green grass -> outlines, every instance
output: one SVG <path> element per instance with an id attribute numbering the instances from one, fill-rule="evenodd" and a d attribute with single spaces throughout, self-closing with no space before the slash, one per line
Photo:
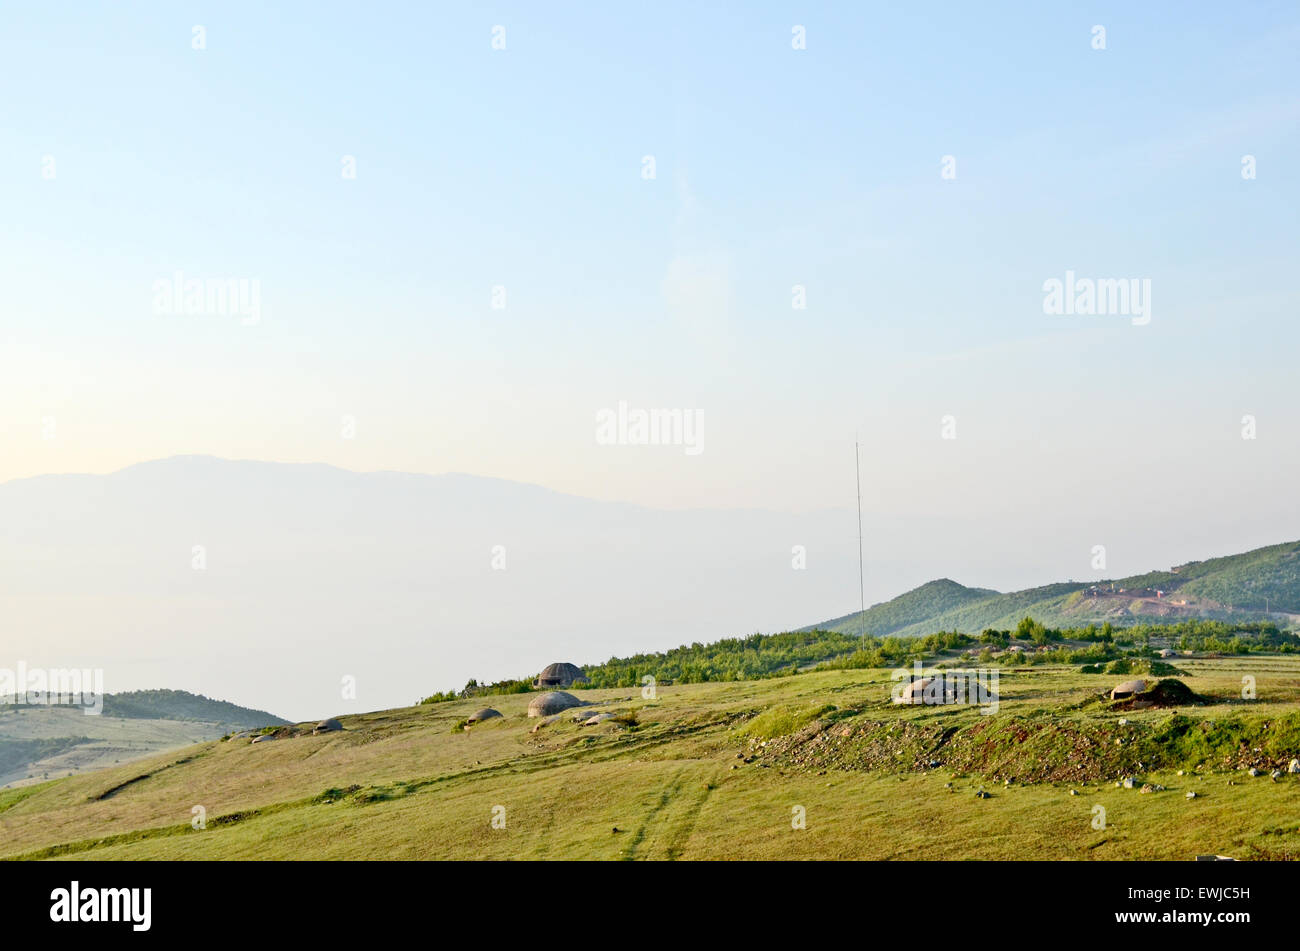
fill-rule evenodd
<path id="1" fill-rule="evenodd" d="M 1189 687 L 1209 703 L 1172 709 L 1117 710 L 1099 695 L 1114 677 L 1082 674 L 1072 666 L 1012 668 L 1000 672 L 1000 711 L 989 717 L 970 707 L 916 707 L 891 704 L 889 670 L 830 670 L 785 678 L 661 687 L 654 701 L 629 688 L 574 691 L 622 718 L 585 728 L 563 719 L 532 734 L 524 694 L 493 702 L 505 717 L 453 733 L 450 728 L 482 704 L 472 699 L 346 717 L 341 733 L 297 735 L 268 744 L 214 741 L 122 766 L 0 794 L 0 854 L 10 858 L 179 859 L 555 858 L 630 859 L 789 858 L 1186 859 L 1209 851 L 1251 860 L 1300 857 L 1300 776 L 1248 778 L 1242 767 L 1251 762 L 1283 763 L 1300 754 L 1300 657 L 1254 656 L 1179 660 Z M 1115 786 L 1128 773 L 1168 788 L 1151 794 Z M 1255 677 L 1258 700 L 1241 699 L 1242 676 Z M 206 830 L 189 824 L 196 804 L 206 808 Z M 791 828 L 794 807 L 803 807 L 807 829 Z M 1097 805 L 1106 810 L 1106 829 L 1092 828 Z"/>
<path id="2" fill-rule="evenodd" d="M 747 735 L 763 740 L 785 735 L 794 734 L 819 718 L 833 712 L 837 709 L 833 704 L 819 704 L 814 702 L 800 707 L 778 706 L 767 710 L 754 717 L 745 727 L 743 732 Z"/>

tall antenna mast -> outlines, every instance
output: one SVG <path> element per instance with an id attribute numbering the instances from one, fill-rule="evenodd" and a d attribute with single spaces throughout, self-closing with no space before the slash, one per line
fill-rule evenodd
<path id="1" fill-rule="evenodd" d="M 860 604 L 860 619 L 862 627 L 862 635 L 864 639 L 866 635 L 865 620 L 864 574 L 863 561 L 861 498 L 859 448 L 858 442 L 855 437 L 855 473 L 857 488 L 859 558 Z"/>

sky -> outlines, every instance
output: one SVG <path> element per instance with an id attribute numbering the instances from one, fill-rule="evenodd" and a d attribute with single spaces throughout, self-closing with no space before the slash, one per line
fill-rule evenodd
<path id="1" fill-rule="evenodd" d="M 868 536 L 874 516 L 997 514 L 1045 525 L 1069 507 L 1202 556 L 1298 536 L 1292 493 L 1300 447 L 1295 377 L 1300 127 L 1300 9 L 1290 3 L 892 5 L 838 4 L 461 4 L 98 3 L 67 10 L 9 3 L 0 35 L 0 481 L 53 472 L 103 472 L 178 454 L 499 477 L 592 498 L 674 509 L 747 507 L 794 513 L 855 504 L 853 441 L 861 441 Z M 1149 282 L 1149 317 L 1044 313 L 1045 282 L 1078 277 Z M 698 447 L 600 443 L 596 419 L 619 408 L 685 411 L 699 422 Z M 177 312 L 157 296 L 179 273 L 181 280 L 240 281 L 257 292 L 257 313 Z M 1217 513 L 1211 538 L 1193 528 L 1208 509 Z"/>

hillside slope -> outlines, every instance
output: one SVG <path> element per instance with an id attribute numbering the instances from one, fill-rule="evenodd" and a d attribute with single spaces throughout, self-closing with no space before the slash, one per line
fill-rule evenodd
<path id="1" fill-rule="evenodd" d="M 1050 626 L 1081 625 L 1109 622 L 1118 625 L 1196 618 L 1243 621 L 1270 618 L 1284 622 L 1300 620 L 1300 540 L 1119 579 L 1061 582 L 1010 593 L 968 588 L 946 579 L 931 582 L 867 610 L 865 621 L 856 613 L 809 626 L 800 630 L 824 629 L 842 633 L 905 636 L 923 635 L 946 629 L 975 633 L 987 628 L 1007 629 L 1027 614 Z"/>
<path id="2" fill-rule="evenodd" d="M 616 715 L 595 725 L 579 725 L 568 714 L 544 725 L 526 716 L 527 694 L 492 698 L 502 716 L 464 730 L 460 725 L 482 699 L 340 717 L 344 730 L 314 735 L 309 724 L 279 731 L 275 742 L 212 741 L 112 769 L 0 793 L 0 857 L 122 859 L 677 859 L 912 858 L 1179 859 L 1210 852 L 1245 858 L 1284 858 L 1300 847 L 1294 812 L 1300 775 L 1267 776 L 1300 752 L 1300 666 L 1295 658 L 1252 657 L 1186 661 L 1185 683 L 1203 702 L 1171 709 L 1111 710 L 1098 693 L 1114 681 L 1064 668 L 1002 671 L 1000 710 L 990 717 L 973 707 L 924 708 L 893 704 L 888 670 L 825 671 L 770 680 L 666 686 L 649 700 L 637 689 L 575 690 L 592 710 Z M 1243 670 L 1256 677 L 1267 700 L 1253 706 L 1239 697 Z M 1145 794 L 1114 781 L 1135 772 L 1161 789 Z M 1090 821 L 1098 803 L 1119 819 L 1098 832 Z M 195 805 L 204 807 L 205 828 L 192 826 Z M 792 807 L 807 821 L 792 829 Z"/>
<path id="3" fill-rule="evenodd" d="M 105 695 L 103 715 L 123 718 L 190 720 L 213 722 L 230 728 L 245 729 L 284 724 L 290 722 L 266 711 L 249 708 L 181 690 L 154 689 Z"/>
<path id="4" fill-rule="evenodd" d="M 207 739 L 217 738 L 232 730 L 284 725 L 287 721 L 266 712 L 177 690 L 153 690 L 105 695 L 102 714 L 86 715 L 80 707 L 0 704 L 0 787 L 35 780 L 71 775 L 123 763 Z"/>
<path id="5" fill-rule="evenodd" d="M 828 630 L 857 635 L 885 636 L 916 625 L 924 625 L 938 614 L 951 611 L 998 596 L 998 592 L 988 589 L 970 588 L 945 578 L 929 582 L 888 601 L 872 605 L 864 614 L 858 612 L 808 627 L 801 630 Z"/>

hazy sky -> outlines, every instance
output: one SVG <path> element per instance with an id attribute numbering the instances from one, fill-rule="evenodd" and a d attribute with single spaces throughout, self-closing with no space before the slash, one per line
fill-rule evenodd
<path id="1" fill-rule="evenodd" d="M 1295 538 L 1294 479 L 1300 457 L 1297 384 L 1300 14 L 1293 3 L 1008 5 L 747 4 L 555 5 L 301 4 L 97 4 L 66 8 L 9 4 L 0 36 L 0 431 L 0 481 L 44 472 L 102 472 L 177 453 L 504 477 L 587 496 L 675 508 L 749 506 L 790 512 L 853 504 L 853 435 L 864 440 L 864 503 L 870 512 L 1027 512 L 1043 520 L 1082 506 L 1152 535 L 1176 530 L 1210 507 Z M 1150 318 L 1044 314 L 1044 281 L 1078 277 L 1150 280 Z M 673 446 L 597 445 L 596 414 L 619 405 L 699 411 L 701 453 Z M 256 281 L 258 315 L 158 313 L 155 282 L 182 279 Z M 1237 547 L 1226 538 L 1203 540 L 1200 555 Z M 1241 438 L 1245 415 L 1255 416 L 1256 439 Z M 806 309 L 792 307 L 794 285 L 805 287 Z"/>

